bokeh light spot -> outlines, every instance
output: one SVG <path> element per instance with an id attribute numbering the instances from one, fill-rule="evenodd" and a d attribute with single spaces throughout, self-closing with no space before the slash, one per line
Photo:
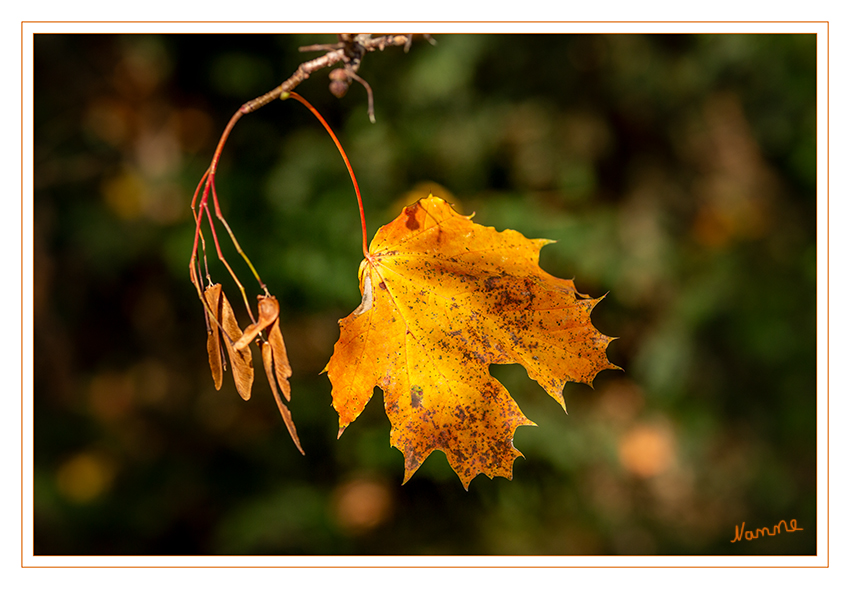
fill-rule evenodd
<path id="1" fill-rule="evenodd" d="M 132 379 L 125 375 L 110 372 L 96 375 L 92 380 L 89 390 L 89 402 L 92 413 L 102 422 L 113 422 L 124 417 L 131 411 L 135 392 Z"/>
<path id="2" fill-rule="evenodd" d="M 62 464 L 57 471 L 56 476 L 57 488 L 62 495 L 69 500 L 76 503 L 86 503 L 91 502 L 108 490 L 111 485 L 115 472 L 112 463 L 105 457 L 93 452 L 80 452 Z"/>
<path id="3" fill-rule="evenodd" d="M 362 534 L 371 530 L 386 521 L 391 516 L 393 505 L 393 497 L 387 482 L 369 477 L 360 477 L 344 484 L 337 488 L 334 494 L 333 511 L 334 518 L 339 526 L 346 532 L 350 534 Z"/>
<path id="4" fill-rule="evenodd" d="M 145 184 L 138 174 L 127 171 L 104 181 L 102 188 L 102 195 L 107 206 L 115 215 L 124 220 L 134 220 L 142 213 Z"/>
<path id="5" fill-rule="evenodd" d="M 622 436 L 619 443 L 619 458 L 622 466 L 631 473 L 644 478 L 652 477 L 665 471 L 672 466 L 674 459 L 674 439 L 669 429 L 659 424 L 642 424 L 634 427 Z"/>

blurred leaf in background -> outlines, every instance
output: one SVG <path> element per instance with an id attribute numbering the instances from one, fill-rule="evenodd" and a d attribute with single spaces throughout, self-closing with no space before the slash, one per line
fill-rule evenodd
<path id="1" fill-rule="evenodd" d="M 566 385 L 567 416 L 518 366 L 490 367 L 538 427 L 517 430 L 514 480 L 476 478 L 466 493 L 438 452 L 402 487 L 403 455 L 391 447 L 379 392 L 340 441 L 324 368 L 338 334 L 337 321 L 358 305 L 359 220 L 350 181 L 333 145 L 307 111 L 292 101 L 272 104 L 240 120 L 227 145 L 217 180 L 222 206 L 235 233 L 281 304 L 281 319 L 293 369 L 291 407 L 307 457 L 295 450 L 269 393 L 242 402 L 229 380 L 216 392 L 206 362 L 204 317 L 187 272 L 193 229 L 189 202 L 225 124 L 239 105 L 284 81 L 306 57 L 297 47 L 336 40 L 328 35 L 38 35 L 35 40 L 35 554 L 813 554 L 816 549 L 816 352 L 815 35 L 438 35 L 436 46 L 417 40 L 408 54 L 399 49 L 366 55 L 360 73 L 375 91 L 377 124 L 368 122 L 365 90 L 355 84 L 340 101 L 331 95 L 322 71 L 298 87 L 338 132 L 362 184 L 370 233 L 396 216 L 402 206 L 433 192 L 483 224 L 559 241 L 541 251 L 541 266 L 594 297 L 609 293 L 592 315 L 599 331 L 621 337 L 609 347 L 609 358 L 626 372 L 599 374 L 594 387 Z M 731 544 L 736 525 L 768 526 L 793 517 L 805 531 Z M 247 285 L 250 272 L 225 251 Z M 226 271 L 211 258 L 213 274 Z"/>

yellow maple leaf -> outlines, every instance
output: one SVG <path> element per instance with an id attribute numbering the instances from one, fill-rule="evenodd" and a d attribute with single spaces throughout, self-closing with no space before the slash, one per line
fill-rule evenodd
<path id="1" fill-rule="evenodd" d="M 340 323 L 340 336 L 326 369 L 333 386 L 333 405 L 339 415 L 340 433 L 361 414 L 377 385 L 384 391 L 384 406 L 392 426 L 390 442 L 405 455 L 405 483 L 433 450 L 442 450 L 465 488 L 477 474 L 512 478 L 513 461 L 522 454 L 512 445 L 515 431 L 519 425 L 532 425 L 500 382 L 489 374 L 488 365 L 518 363 L 565 409 L 563 389 L 566 382 L 590 383 L 600 370 L 618 368 L 607 360 L 606 349 L 610 340 L 591 325 L 590 312 L 599 300 L 577 293 L 573 281 L 553 277 L 539 268 L 539 250 L 551 240 L 528 239 L 514 230 L 499 231 L 476 224 L 441 199 L 431 196 L 405 208 L 399 217 L 378 231 L 360 268 L 361 305 Z"/>

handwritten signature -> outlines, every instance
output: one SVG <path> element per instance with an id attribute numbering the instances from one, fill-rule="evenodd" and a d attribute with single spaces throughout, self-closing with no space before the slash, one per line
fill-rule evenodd
<path id="1" fill-rule="evenodd" d="M 755 532 L 748 530 L 745 531 L 745 522 L 742 522 L 740 529 L 736 524 L 735 529 L 735 537 L 729 542 L 733 543 L 745 539 L 749 541 L 761 537 L 768 536 L 773 536 L 781 532 L 784 525 L 786 532 L 802 531 L 804 529 L 797 527 L 796 519 L 790 519 L 790 525 L 783 520 L 781 520 L 774 526 L 772 531 L 767 527 L 757 528 Z"/>

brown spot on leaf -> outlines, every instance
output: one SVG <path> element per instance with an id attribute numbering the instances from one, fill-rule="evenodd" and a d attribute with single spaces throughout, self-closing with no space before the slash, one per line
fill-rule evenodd
<path id="1" fill-rule="evenodd" d="M 423 395 L 423 391 L 421 387 L 415 384 L 410 390 L 411 404 L 412 407 L 417 408 L 420 406 L 422 399 Z"/>
<path id="2" fill-rule="evenodd" d="M 419 229 L 420 225 L 419 221 L 416 218 L 416 211 L 417 207 L 418 206 L 414 205 L 403 210 L 407 218 L 405 224 L 408 229 L 412 231 Z"/>

